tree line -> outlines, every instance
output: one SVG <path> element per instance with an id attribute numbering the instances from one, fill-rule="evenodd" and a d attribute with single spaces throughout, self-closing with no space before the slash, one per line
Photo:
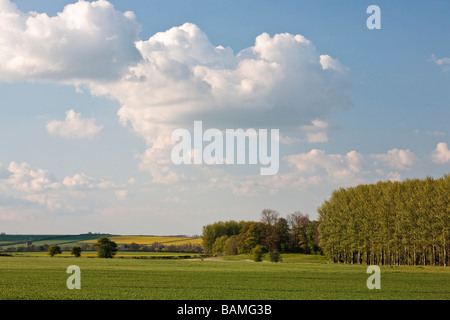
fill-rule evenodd
<path id="1" fill-rule="evenodd" d="M 449 262 L 450 239 L 450 174 L 441 178 L 411 179 L 400 182 L 381 182 L 336 190 L 332 194 L 331 198 L 323 203 L 318 210 L 319 216 L 320 245 L 325 255 L 335 262 L 346 263 L 356 263 L 388 265 L 440 265 L 447 266 Z"/>
<path id="2" fill-rule="evenodd" d="M 113 258 L 116 254 L 118 250 L 117 244 L 113 241 L 106 237 L 100 237 L 97 241 L 93 246 L 97 251 L 97 256 L 100 258 Z M 58 245 L 52 245 L 48 248 L 48 252 L 51 257 L 53 257 L 58 254 L 62 254 L 62 248 Z M 73 246 L 70 253 L 76 257 L 80 257 L 82 250 L 80 246 Z"/>
<path id="3" fill-rule="evenodd" d="M 259 251 L 273 253 L 310 253 L 317 254 L 321 252 L 318 242 L 318 222 L 310 220 L 308 216 L 299 211 L 291 214 L 285 218 L 281 217 L 277 211 L 269 209 L 264 209 L 261 213 L 261 217 L 260 221 L 221 221 L 203 226 L 202 233 L 202 242 L 205 255 L 210 256 L 233 255 Z"/>
<path id="4" fill-rule="evenodd" d="M 151 244 L 142 244 L 132 243 L 128 244 L 118 245 L 118 251 L 130 251 L 153 252 L 171 252 L 194 253 L 202 253 L 203 249 L 201 245 L 188 243 L 184 244 L 177 245 L 155 242 Z M 34 245 L 30 245 L 10 246 L 4 249 L 0 249 L 0 251 L 11 252 L 45 252 L 49 250 L 52 245 L 47 244 L 39 245 Z M 93 244 L 86 243 L 82 243 L 75 246 L 79 247 L 83 252 L 88 251 L 97 251 L 97 247 L 95 243 Z M 57 245 L 63 251 L 71 251 L 74 246 L 66 245 Z"/>

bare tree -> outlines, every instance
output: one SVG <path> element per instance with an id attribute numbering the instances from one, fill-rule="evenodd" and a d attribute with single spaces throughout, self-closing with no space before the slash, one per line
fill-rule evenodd
<path id="1" fill-rule="evenodd" d="M 261 222 L 269 226 L 273 226 L 275 225 L 279 218 L 279 214 L 277 211 L 269 209 L 264 209 L 261 213 Z"/>

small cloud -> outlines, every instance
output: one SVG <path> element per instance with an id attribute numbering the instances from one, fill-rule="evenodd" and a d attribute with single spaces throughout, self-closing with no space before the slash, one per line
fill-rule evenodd
<path id="1" fill-rule="evenodd" d="M 91 177 L 83 173 L 79 174 L 75 174 L 73 177 L 68 176 L 63 179 L 63 185 L 70 189 L 91 189 L 95 188 L 98 189 L 107 189 L 114 188 L 115 184 L 110 181 L 99 180 Z"/>
<path id="2" fill-rule="evenodd" d="M 444 72 L 450 71 L 450 57 L 436 58 L 435 54 L 432 54 L 430 61 L 431 61 L 438 65 L 442 68 Z"/>
<path id="3" fill-rule="evenodd" d="M 409 150 L 403 150 L 395 148 L 390 150 L 385 154 L 372 154 L 371 157 L 377 161 L 381 162 L 385 165 L 397 169 L 405 169 L 410 166 L 414 164 L 417 159 L 414 153 Z"/>
<path id="4" fill-rule="evenodd" d="M 445 132 L 433 131 L 427 131 L 427 133 L 426 131 L 427 135 L 434 136 L 445 136 Z"/>
<path id="5" fill-rule="evenodd" d="M 68 176 L 64 178 L 63 183 L 66 187 L 71 188 L 92 188 L 94 185 L 94 179 L 88 176 L 83 173 L 79 174 L 75 174 L 72 178 Z"/>
<path id="6" fill-rule="evenodd" d="M 395 171 L 396 172 L 389 172 L 387 176 L 388 180 L 394 182 L 396 181 L 400 181 L 401 179 L 401 174 L 400 176 L 399 172 Z"/>
<path id="7" fill-rule="evenodd" d="M 284 136 L 280 134 L 279 137 L 279 141 L 284 144 L 289 145 L 295 144 L 296 143 L 301 142 L 304 140 L 294 137 Z"/>
<path id="8" fill-rule="evenodd" d="M 284 157 L 284 159 L 290 167 L 294 167 L 298 173 L 309 173 L 309 174 L 317 172 L 321 170 L 325 170 L 327 177 L 331 178 L 337 181 L 351 180 L 361 174 L 363 174 L 362 167 L 363 156 L 355 151 L 350 151 L 344 155 L 340 154 L 327 154 L 322 150 L 314 149 L 307 153 L 291 155 Z"/>
<path id="9" fill-rule="evenodd" d="M 17 163 L 13 161 L 9 165 L 7 170 L 0 168 L 0 172 L 2 172 L 2 179 L 0 182 L 0 189 L 5 188 L 17 190 L 30 193 L 35 192 L 39 192 L 48 189 L 57 189 L 60 185 L 48 171 L 43 169 L 32 169 L 28 163 Z"/>
<path id="10" fill-rule="evenodd" d="M 450 151 L 448 147 L 447 143 L 442 142 L 437 144 L 436 148 L 433 152 L 431 156 L 432 161 L 435 163 L 440 164 L 444 164 L 450 162 Z"/>
<path id="11" fill-rule="evenodd" d="M 59 121 L 55 120 L 48 122 L 46 127 L 49 134 L 52 134 L 60 136 L 64 138 L 90 138 L 96 136 L 103 128 L 103 126 L 97 126 L 95 123 L 95 119 L 91 119 L 83 118 L 81 114 L 77 113 L 73 110 L 66 111 L 66 116 L 64 121 Z"/>
<path id="12" fill-rule="evenodd" d="M 323 143 L 328 142 L 327 130 L 329 126 L 327 122 L 326 121 L 316 120 L 318 119 L 311 121 L 312 125 L 309 125 L 301 126 L 300 129 L 302 132 L 306 133 L 306 139 L 308 143 Z"/>

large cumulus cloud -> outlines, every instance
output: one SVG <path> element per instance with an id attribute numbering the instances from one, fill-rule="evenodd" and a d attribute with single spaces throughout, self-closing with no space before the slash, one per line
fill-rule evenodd
<path id="1" fill-rule="evenodd" d="M 333 111 L 352 106 L 349 96 L 350 78 L 347 68 L 328 55 L 320 55 L 310 40 L 300 35 L 284 34 L 269 35 L 265 32 L 256 38 L 254 46 L 247 48 L 236 54 L 231 49 L 213 45 L 203 31 L 193 24 L 188 23 L 156 34 L 145 41 L 140 41 L 135 44 L 144 59 L 136 66 L 131 67 L 121 80 L 113 83 L 90 83 L 92 93 L 109 95 L 120 102 L 121 107 L 118 113 L 121 122 L 132 127 L 134 131 L 146 141 L 148 149 L 141 157 L 141 167 L 149 171 L 158 182 L 175 182 L 178 176 L 169 168 L 171 142 L 169 138 L 172 130 L 178 127 L 191 128 L 194 120 L 202 120 L 206 127 L 225 128 L 293 128 L 327 116 Z"/>
<path id="2" fill-rule="evenodd" d="M 171 131 L 178 127 L 191 128 L 193 120 L 202 120 L 207 128 L 269 128 L 286 129 L 298 127 L 325 118 L 333 111 L 350 107 L 350 73 L 338 60 L 326 54 L 320 54 L 311 41 L 300 35 L 286 33 L 271 35 L 264 33 L 255 38 L 253 45 L 237 53 L 230 48 L 212 44 L 205 33 L 194 24 L 187 23 L 153 35 L 146 40 L 137 40 L 139 26 L 132 12 L 119 12 L 106 0 L 90 2 L 82 1 L 67 5 L 63 11 L 52 17 L 44 13 L 24 13 L 8 0 L 0 0 L 0 81 L 47 80 L 87 87 L 92 94 L 108 96 L 120 102 L 119 119 L 123 125 L 130 126 L 146 143 L 148 148 L 141 156 L 141 168 L 149 171 L 156 182 L 177 181 L 179 177 L 170 162 Z"/>
<path id="3" fill-rule="evenodd" d="M 156 34 L 145 41 L 138 41 L 136 45 L 144 60 L 129 70 L 120 81 L 104 85 L 92 84 L 92 90 L 99 94 L 109 94 L 121 102 L 122 107 L 118 115 L 124 123 L 130 123 L 140 133 L 144 133 L 150 121 L 155 127 L 159 124 L 185 124 L 197 119 L 210 121 L 212 125 L 260 125 L 276 127 L 305 124 L 316 118 L 325 117 L 333 110 L 350 107 L 351 103 L 349 96 L 350 83 L 348 70 L 329 55 L 319 55 L 311 41 L 300 35 L 286 34 L 277 34 L 272 37 L 266 32 L 257 37 L 253 46 L 234 54 L 232 49 L 213 45 L 203 31 L 193 24 L 188 23 Z"/>

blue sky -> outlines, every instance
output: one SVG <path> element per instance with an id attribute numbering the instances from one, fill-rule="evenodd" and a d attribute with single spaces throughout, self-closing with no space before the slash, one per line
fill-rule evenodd
<path id="1" fill-rule="evenodd" d="M 299 210 L 317 219 L 317 209 L 335 188 L 392 179 L 439 177 L 450 172 L 449 130 L 450 84 L 449 2 L 445 1 L 344 1 L 170 1 L 100 1 L 96 2 L 0 0 L 0 111 L 0 231 L 10 233 L 63 233 L 104 232 L 123 234 L 200 234 L 202 225 L 220 220 L 257 220 L 262 209 L 273 208 L 283 216 Z M 280 130 L 280 171 L 274 176 L 261 177 L 256 166 L 175 166 L 170 161 L 170 132 L 179 126 L 192 131 L 193 119 L 202 120 L 205 127 L 227 129 L 255 127 Z M 368 30 L 366 8 L 373 3 L 381 8 L 381 30 Z"/>

